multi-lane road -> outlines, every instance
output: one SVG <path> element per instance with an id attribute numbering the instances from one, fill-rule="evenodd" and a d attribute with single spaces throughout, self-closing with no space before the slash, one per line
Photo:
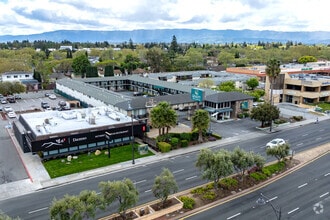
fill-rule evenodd
<path id="1" fill-rule="evenodd" d="M 163 167 L 169 168 L 173 173 L 179 186 L 180 191 L 203 184 L 206 180 L 202 180 L 200 171 L 196 169 L 195 164 L 198 152 L 194 152 L 183 155 L 166 159 L 149 164 L 138 164 L 133 168 L 109 173 L 93 178 L 86 179 L 76 182 L 46 189 L 30 194 L 8 199 L 0 202 L 1 209 L 10 216 L 18 216 L 22 219 L 26 219 L 41 220 L 49 218 L 49 206 L 53 198 L 62 198 L 65 194 L 76 195 L 81 191 L 85 189 L 94 190 L 99 192 L 98 185 L 99 181 L 117 180 L 121 180 L 126 177 L 131 179 L 135 184 L 140 193 L 139 200 L 139 205 L 155 199 L 151 191 L 155 176 L 160 174 Z M 232 149 L 238 146 L 246 150 L 251 150 L 265 156 L 265 143 L 274 138 L 280 137 L 288 141 L 294 151 L 299 152 L 329 142 L 330 138 L 329 133 L 330 132 L 329 121 L 328 120 L 315 124 L 311 124 L 299 127 L 295 129 L 285 130 L 255 138 L 251 138 L 226 145 L 216 147 L 220 148 Z M 291 180 L 282 184 L 282 187 L 274 187 L 274 190 L 278 188 L 288 189 L 292 190 L 297 187 L 307 182 L 308 187 L 315 188 L 315 193 L 320 196 L 328 191 L 325 188 L 330 186 L 326 180 L 329 177 L 322 179 L 321 177 L 329 171 L 329 167 L 322 166 L 316 171 L 306 171 L 305 178 L 304 182 L 299 176 L 299 181 Z M 272 188 L 263 192 L 270 197 L 278 196 L 279 200 L 275 201 L 285 207 L 285 213 L 298 207 L 304 207 L 296 203 L 292 206 L 285 203 L 286 198 L 292 203 L 292 200 L 299 201 L 295 196 L 299 197 L 299 194 L 290 194 L 286 191 L 274 191 L 273 193 Z M 116 212 L 115 207 L 111 207 L 105 211 L 99 211 L 96 217 L 101 217 Z M 243 211 L 237 209 L 233 209 L 226 218 L 227 218 Z M 251 200 L 255 200 L 257 194 L 248 195 Z M 279 197 L 284 193 L 292 196 L 284 198 Z M 311 184 L 311 180 L 317 178 L 321 181 L 315 181 L 315 184 Z M 265 214 L 270 214 L 272 210 L 267 210 Z M 265 206 L 257 210 L 266 210 Z M 269 162 L 275 158 L 267 158 Z M 302 190 L 308 188 L 302 185 Z M 242 200 L 243 204 L 249 200 Z M 309 180 L 309 172 L 312 176 Z M 317 201 L 313 198 L 312 203 Z M 247 216 L 252 218 L 253 214 Z M 323 164 L 326 164 L 324 159 Z M 313 176 L 318 173 L 319 175 Z"/>
<path id="2" fill-rule="evenodd" d="M 323 220 L 330 219 L 330 154 L 328 154 L 315 161 L 295 172 L 267 186 L 253 192 L 249 194 L 223 204 L 211 207 L 201 212 L 185 218 L 190 220 L 209 219 L 240 220 L 238 219 L 251 220 L 258 219 L 262 220 L 279 219 L 288 219 Z M 263 197 L 265 204 L 256 201 Z M 263 196 L 260 195 L 262 192 Z"/>

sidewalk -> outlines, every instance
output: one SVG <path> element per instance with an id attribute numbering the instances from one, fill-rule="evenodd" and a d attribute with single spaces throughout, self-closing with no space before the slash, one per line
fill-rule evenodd
<path id="1" fill-rule="evenodd" d="M 33 155 L 28 153 L 24 154 L 15 139 L 12 132 L 9 128 L 8 131 L 17 150 L 28 174 L 30 178 L 23 180 L 0 185 L 0 200 L 3 200 L 14 197 L 34 192 L 41 189 L 68 183 L 101 175 L 118 170 L 129 169 L 133 166 L 141 166 L 179 155 L 190 153 L 205 148 L 211 148 L 217 146 L 236 142 L 246 138 L 246 139 L 264 136 L 267 132 L 258 131 L 222 139 L 217 141 L 204 143 L 186 148 L 179 149 L 163 154 L 157 153 L 153 156 L 137 159 L 135 161 L 135 165 L 132 165 L 131 161 L 129 161 L 80 173 L 65 176 L 53 179 L 50 178 L 48 174 L 37 155 Z M 301 126 L 305 124 L 314 123 L 313 119 L 299 122 L 286 125 L 285 127 L 281 127 L 281 129 L 289 129 Z M 320 121 L 330 118 L 326 116 L 324 117 L 319 117 Z M 314 153 L 308 153 L 312 159 L 315 156 Z M 320 153 L 315 149 L 315 155 Z M 304 155 L 302 158 L 309 158 Z"/>

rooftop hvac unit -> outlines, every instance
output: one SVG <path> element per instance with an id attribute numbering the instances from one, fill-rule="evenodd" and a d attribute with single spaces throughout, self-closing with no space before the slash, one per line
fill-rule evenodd
<path id="1" fill-rule="evenodd" d="M 89 124 L 91 124 L 95 125 L 96 124 L 95 117 L 96 116 L 90 116 L 89 119 Z"/>
<path id="2" fill-rule="evenodd" d="M 114 120 L 119 121 L 120 121 L 120 117 L 115 113 L 108 113 L 108 117 Z"/>

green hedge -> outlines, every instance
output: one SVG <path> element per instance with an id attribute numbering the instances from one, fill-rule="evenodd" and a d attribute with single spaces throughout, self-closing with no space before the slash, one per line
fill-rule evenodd
<path id="1" fill-rule="evenodd" d="M 187 140 L 188 143 L 191 139 L 191 133 L 187 133 L 185 132 L 180 134 L 180 139 L 183 140 Z"/>
<path id="2" fill-rule="evenodd" d="M 188 147 L 188 141 L 186 140 L 181 140 L 181 147 L 182 147 L 185 148 L 183 147 Z"/>
<path id="3" fill-rule="evenodd" d="M 162 153 L 169 152 L 171 149 L 171 144 L 164 142 L 157 142 L 157 146 L 160 150 Z"/>
<path id="4" fill-rule="evenodd" d="M 175 137 L 172 137 L 170 142 L 171 142 L 172 149 L 176 149 L 177 148 L 179 143 L 179 139 Z"/>

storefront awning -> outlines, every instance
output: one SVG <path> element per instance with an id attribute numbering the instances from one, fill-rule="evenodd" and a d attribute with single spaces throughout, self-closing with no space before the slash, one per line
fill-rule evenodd
<path id="1" fill-rule="evenodd" d="M 230 112 L 234 110 L 231 108 L 224 108 L 218 109 L 207 107 L 205 107 L 204 110 L 209 111 L 207 112 L 212 113 L 219 112 L 217 113 Z"/>

